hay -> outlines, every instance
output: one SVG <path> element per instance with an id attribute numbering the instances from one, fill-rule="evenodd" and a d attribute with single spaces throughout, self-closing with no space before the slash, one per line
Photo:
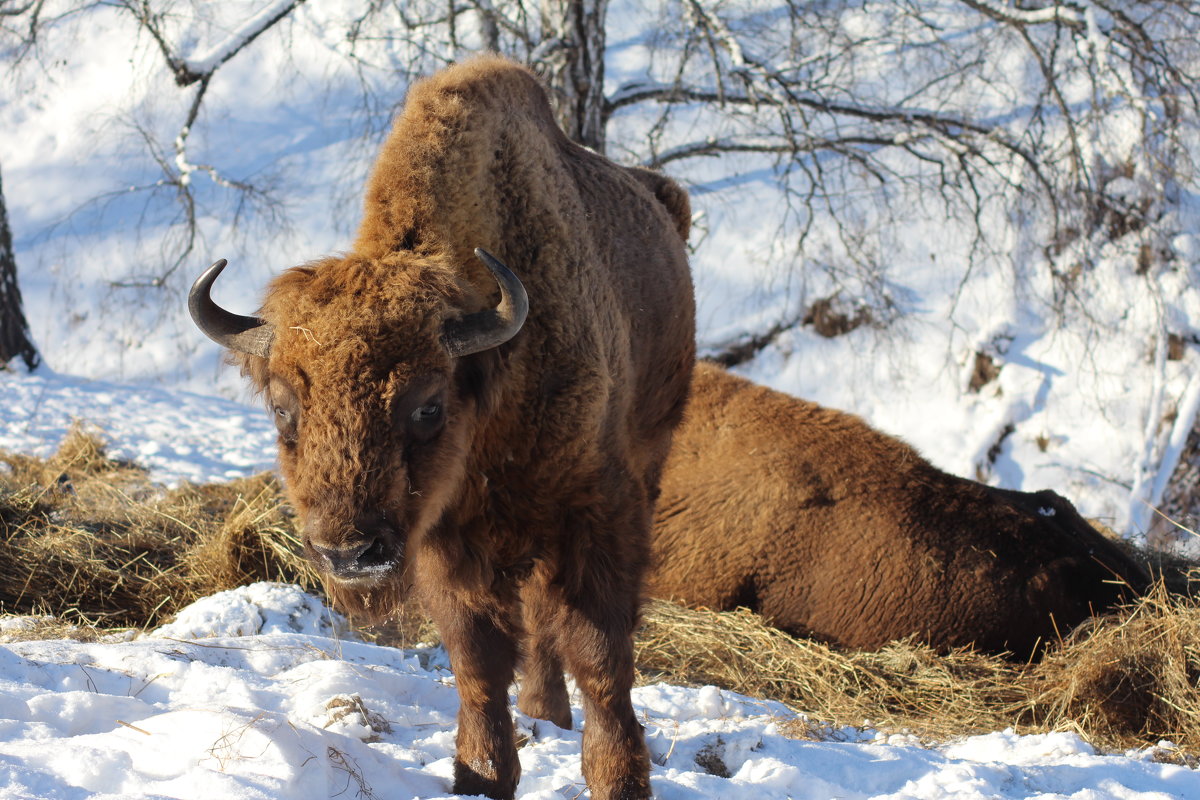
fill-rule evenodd
<path id="1" fill-rule="evenodd" d="M 636 662 L 646 678 L 689 684 L 709 683 L 756 697 L 776 699 L 814 719 L 840 727 L 869 727 L 889 732 L 905 732 L 932 741 L 1015 726 L 1025 693 L 1015 678 L 1021 669 L 1002 659 L 961 651 L 940 656 L 921 644 L 898 641 L 877 652 L 840 651 L 813 641 L 795 638 L 766 624 L 760 617 L 744 609 L 731 612 L 686 609 L 663 601 L 652 601 L 644 611 L 644 626 L 636 641 Z"/>
<path id="2" fill-rule="evenodd" d="M 272 476 L 265 474 L 227 484 L 184 488 L 171 497 L 173 516 L 191 521 L 202 519 L 207 532 L 199 534 L 195 543 L 180 555 L 180 563 L 187 580 L 201 594 L 211 593 L 211 586 L 232 587 L 256 581 L 275 581 L 297 583 L 309 589 L 319 587 L 319 576 L 302 554 L 302 544 L 289 511 L 283 503 L 280 487 Z"/>
<path id="3" fill-rule="evenodd" d="M 1029 707 L 1032 716 L 1063 727 L 1076 728 L 1090 740 L 1112 747 L 1132 747 L 1167 739 L 1193 755 L 1200 754 L 1200 608 L 1195 601 L 1169 594 L 1160 583 L 1157 589 L 1115 618 L 1093 621 L 1075 630 L 1062 647 L 1051 653 L 1035 670 Z"/>
<path id="4" fill-rule="evenodd" d="M 106 628 L 84 623 L 73 623 L 51 616 L 0 616 L 0 644 L 28 641 L 56 640 L 60 639 L 84 642 L 116 642 L 132 640 L 139 631 L 131 628 Z"/>
<path id="5" fill-rule="evenodd" d="M 753 696 L 778 700 L 818 721 L 815 733 L 824 738 L 840 727 L 869 727 L 885 733 L 908 733 L 927 741 L 938 741 L 1007 728 L 1023 733 L 1073 730 L 1101 749 L 1149 748 L 1165 738 L 1179 746 L 1177 757 L 1187 763 L 1200 754 L 1200 607 L 1195 600 L 1170 594 L 1161 583 L 1147 596 L 1113 616 L 1092 619 L 1035 664 L 1021 664 L 964 650 L 940 655 L 914 642 L 895 642 L 877 652 L 841 651 L 779 632 L 745 609 L 725 613 L 686 609 L 661 601 L 649 602 L 637 644 L 637 662 L 645 680 L 661 680 L 694 685 L 709 683 Z M 792 725 L 794 735 L 813 736 L 814 724 L 804 720 Z"/>
<path id="6" fill-rule="evenodd" d="M 53 456 L 45 460 L 10 454 L 0 455 L 0 461 L 8 467 L 0 479 L 0 612 L 15 614 L 49 614 L 72 623 L 110 627 L 147 627 L 156 625 L 198 597 L 256 580 L 281 580 L 316 589 L 318 577 L 299 554 L 299 539 L 283 506 L 279 486 L 269 474 L 223 484 L 166 491 L 152 485 L 143 469 L 109 458 L 99 435 L 76 425 Z"/>
<path id="7" fill-rule="evenodd" d="M 967 651 L 939 655 L 915 642 L 897 642 L 877 652 L 844 651 L 784 634 L 747 610 L 724 613 L 688 609 L 658 600 L 647 604 L 635 648 L 640 681 L 720 686 L 751 696 L 778 700 L 808 716 L 787 728 L 795 736 L 830 738 L 846 727 L 911 734 L 931 743 L 1010 727 L 1021 733 L 1073 729 L 1100 748 L 1151 747 L 1163 738 L 1180 745 L 1171 757 L 1190 765 L 1200 753 L 1200 601 L 1169 591 L 1162 579 L 1153 593 L 1115 616 L 1091 621 L 1054 647 L 1039 664 L 1025 665 Z M 118 628 L 155 626 L 198 597 L 257 580 L 291 581 L 319 594 L 319 578 L 303 558 L 293 518 L 272 475 L 263 475 L 222 484 L 161 490 L 137 467 L 110 459 L 96 434 L 78 428 L 49 460 L 0 453 L 0 533 L 0 612 L 50 616 L 0 626 L 0 639 L 66 637 L 105 640 Z M 384 644 L 405 646 L 437 640 L 436 630 L 412 603 L 395 621 L 359 632 Z M 1158 561 L 1158 572 L 1174 587 L 1195 590 L 1194 564 Z"/>

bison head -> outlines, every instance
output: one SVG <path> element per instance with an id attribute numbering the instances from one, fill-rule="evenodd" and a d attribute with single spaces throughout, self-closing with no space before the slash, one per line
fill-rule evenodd
<path id="1" fill-rule="evenodd" d="M 411 540 L 434 527 L 460 491 L 467 468 L 468 444 L 481 420 L 480 360 L 520 331 L 528 310 L 526 292 L 517 277 L 487 251 L 474 251 L 499 286 L 500 301 L 491 307 L 451 268 L 401 253 L 385 259 L 339 258 L 286 271 L 271 283 L 259 317 L 240 316 L 218 307 L 210 297 L 211 286 L 227 262 L 219 260 L 196 281 L 189 296 L 189 311 L 204 334 L 231 350 L 264 397 L 277 425 L 281 467 L 290 497 L 303 522 L 306 553 L 326 577 L 327 587 L 347 610 L 375 616 L 389 612 Z M 461 309 L 481 305 L 483 309 L 464 314 Z"/>

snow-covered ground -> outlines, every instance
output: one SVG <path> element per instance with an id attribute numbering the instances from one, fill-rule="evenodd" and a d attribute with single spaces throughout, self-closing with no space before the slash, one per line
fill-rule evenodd
<path id="1" fill-rule="evenodd" d="M 33 375 L 0 373 L 0 448 L 44 457 L 52 453 L 74 423 L 99 431 L 111 446 L 109 453 L 114 458 L 133 461 L 149 470 L 156 481 L 169 487 L 185 480 L 197 483 L 224 481 L 272 469 L 275 463 L 276 431 L 263 410 L 232 401 L 150 386 L 134 386 L 60 375 L 43 366 Z"/>
<path id="2" fill-rule="evenodd" d="M 356 641 L 335 613 L 294 587 L 259 583 L 199 600 L 170 624 L 137 638 L 126 636 L 109 642 L 33 641 L 0 645 L 0 799 L 193 798 L 296 800 L 303 798 L 439 798 L 449 795 L 457 697 L 442 651 L 404 651 Z M 652 783 L 659 800 L 742 800 L 851 798 L 1149 800 L 1200 798 L 1200 772 L 1154 761 L 1152 752 L 1102 755 L 1072 733 L 1020 736 L 1001 731 L 928 748 L 904 736 L 883 737 L 848 729 L 835 741 L 800 741 L 781 735 L 780 724 L 793 716 L 785 707 L 709 687 L 685 688 L 659 684 L 636 689 L 634 699 L 654 761 Z M 63 375 L 1 373 L 0 378 L 0 446 L 35 453 L 52 449 L 75 417 L 103 422 L 113 440 L 113 452 L 144 462 L 159 482 L 247 474 L 270 465 L 272 449 L 265 412 L 219 399 L 153 388 L 95 382 Z M 517 725 L 529 742 L 520 750 L 523 773 L 518 796 L 532 800 L 581 797 L 580 734 L 517 714 Z M 0 637 L 30 620 L 0 619 Z"/>
<path id="3" fill-rule="evenodd" d="M 0 647 L 0 798 L 200 798 L 296 800 L 303 798 L 437 798 L 449 796 L 457 696 L 440 650 L 405 651 L 363 643 L 338 631 L 338 619 L 316 599 L 284 584 L 255 584 L 202 599 L 179 614 L 178 620 L 135 640 L 85 644 L 67 641 L 25 641 Z M 659 684 L 635 689 L 634 700 L 653 759 L 652 785 L 659 800 L 826 798 L 1081 798 L 1200 798 L 1200 774 L 1137 754 L 1104 757 L 1072 733 L 1020 736 L 1001 731 L 929 749 L 902 737 L 884 739 L 847 731 L 848 741 L 799 741 L 780 734 L 779 724 L 794 716 L 782 706 L 710 687 L 688 688 Z M 581 796 L 580 733 L 517 714 L 523 774 L 517 795 L 528 800 L 557 800 Z"/>

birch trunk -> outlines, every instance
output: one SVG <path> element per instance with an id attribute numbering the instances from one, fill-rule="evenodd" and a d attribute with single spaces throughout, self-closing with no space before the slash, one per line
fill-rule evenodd
<path id="1" fill-rule="evenodd" d="M 553 93 L 558 122 L 570 138 L 600 153 L 604 153 L 606 121 L 604 87 L 605 20 L 608 0 L 542 0 L 543 57 L 534 66 L 542 75 Z"/>

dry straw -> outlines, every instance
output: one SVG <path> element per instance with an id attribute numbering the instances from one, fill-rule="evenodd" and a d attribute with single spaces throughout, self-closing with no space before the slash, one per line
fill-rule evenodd
<path id="1" fill-rule="evenodd" d="M 198 597 L 254 580 L 283 580 L 316 589 L 317 577 L 299 554 L 299 543 L 274 478 L 263 475 L 219 485 L 187 486 L 166 492 L 152 485 L 143 470 L 108 458 L 99 437 L 76 426 L 53 457 L 45 460 L 16 455 L 0 456 L 7 468 L 0 478 L 0 611 L 11 613 L 47 613 L 66 620 L 106 626 L 153 626 Z"/>
<path id="2" fill-rule="evenodd" d="M 840 726 L 869 727 L 880 731 L 909 733 L 930 742 L 1008 728 L 1024 733 L 1070 730 L 1104 749 L 1144 748 L 1168 739 L 1180 747 L 1177 756 L 1184 760 L 1200 754 L 1200 609 L 1192 600 L 1169 595 L 1161 588 L 1121 613 L 1093 621 L 1054 648 L 1040 663 L 1024 664 L 963 650 L 941 655 L 915 642 L 896 642 L 877 652 L 841 651 L 779 632 L 745 609 L 729 613 L 685 609 L 656 600 L 648 605 L 638 645 L 638 664 L 647 679 L 724 686 L 751 695 L 779 700 L 822 724 L 796 723 L 793 733 L 825 735 Z"/>
<path id="3" fill-rule="evenodd" d="M 1154 593 L 1116 615 L 1091 622 L 1054 647 L 1039 664 L 1020 664 L 967 651 L 937 654 L 915 642 L 897 642 L 877 652 L 847 652 L 783 634 L 747 610 L 719 613 L 650 601 L 636 645 L 641 680 L 716 685 L 750 695 L 779 700 L 819 722 L 794 722 L 789 730 L 796 736 L 832 736 L 845 726 L 909 733 L 931 742 L 1010 727 L 1022 733 L 1073 729 L 1101 748 L 1149 747 L 1166 738 L 1179 745 L 1173 756 L 1186 762 L 1200 753 L 1200 605 L 1161 584 Z M 97 436 L 76 428 L 49 460 L 4 454 L 0 478 L 0 612 L 51 615 L 7 636 L 96 636 L 112 628 L 154 626 L 200 596 L 256 580 L 282 580 L 319 592 L 319 579 L 301 556 L 295 526 L 275 480 L 269 474 L 218 485 L 157 489 L 140 469 L 108 458 Z M 398 621 L 366 632 L 382 642 L 404 644 L 429 640 L 437 635 L 418 609 L 410 608 Z M 1165 584 L 1175 590 L 1188 585 L 1187 564 L 1157 560 L 1152 565 L 1167 573 Z"/>

